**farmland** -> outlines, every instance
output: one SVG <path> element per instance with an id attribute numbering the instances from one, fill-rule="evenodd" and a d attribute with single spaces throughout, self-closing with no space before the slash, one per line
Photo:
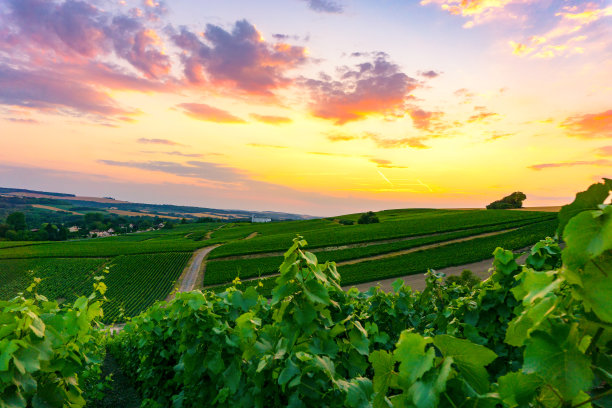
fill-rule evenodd
<path id="1" fill-rule="evenodd" d="M 320 262 L 337 261 L 343 286 L 424 272 L 429 268 L 440 268 L 487 259 L 498 245 L 512 250 L 523 248 L 554 232 L 557 214 L 534 212 L 469 210 L 465 211 L 418 209 L 382 211 L 376 214 L 381 222 L 373 224 L 356 224 L 360 214 L 352 214 L 334 218 L 266 223 L 194 223 L 176 226 L 170 229 L 93 239 L 62 242 L 0 242 L 0 297 L 6 299 L 25 289 L 35 276 L 43 279 L 37 290 L 50 298 L 72 300 L 76 295 L 90 292 L 95 276 L 109 268 L 106 277 L 108 303 L 105 307 L 105 322 L 120 321 L 136 315 L 171 292 L 195 250 L 218 244 L 205 261 L 203 287 L 221 291 L 237 277 L 243 280 L 242 287 L 259 286 L 261 293 L 270 293 L 284 253 L 296 235 L 303 235 Z"/>

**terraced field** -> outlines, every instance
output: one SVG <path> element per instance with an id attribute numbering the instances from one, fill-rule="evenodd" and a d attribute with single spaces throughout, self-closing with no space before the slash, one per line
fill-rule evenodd
<path id="1" fill-rule="evenodd" d="M 217 223 L 180 225 L 173 229 L 80 241 L 32 243 L 28 242 L 0 242 L 0 298 L 10 297 L 27 287 L 35 276 L 43 278 L 38 291 L 52 298 L 71 299 L 78 294 L 89 293 L 96 275 L 107 265 L 111 268 L 106 278 L 108 303 L 105 308 L 107 322 L 118 321 L 137 314 L 158 300 L 166 299 L 196 249 L 217 245 L 204 262 L 203 286 L 218 291 L 223 290 L 238 276 L 245 286 L 259 286 L 262 293 L 270 293 L 284 252 L 298 233 L 304 237 L 321 262 L 336 261 L 344 285 L 348 285 L 425 272 L 428 268 L 440 268 L 487 259 L 498 245 L 512 250 L 523 248 L 555 232 L 556 214 L 537 212 L 471 210 L 467 211 L 413 209 L 378 212 L 380 223 L 364 225 L 342 225 L 341 220 L 357 220 L 360 214 L 352 214 L 336 218 L 256 224 L 246 223 L 221 224 Z"/>

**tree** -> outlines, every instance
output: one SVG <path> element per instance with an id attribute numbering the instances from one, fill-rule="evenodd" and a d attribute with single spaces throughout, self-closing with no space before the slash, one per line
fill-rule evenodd
<path id="1" fill-rule="evenodd" d="M 358 224 L 367 224 L 378 223 L 380 222 L 378 218 L 374 212 L 370 211 L 369 212 L 362 214 L 358 220 Z"/>
<path id="2" fill-rule="evenodd" d="M 527 198 L 525 194 L 521 192 L 515 192 L 511 194 L 486 206 L 487 209 L 505 209 L 522 208 L 522 202 Z"/>
<path id="3" fill-rule="evenodd" d="M 24 230 L 28 227 L 27 226 L 25 218 L 25 214 L 21 212 L 13 212 L 7 217 L 6 222 L 11 228 L 12 229 L 16 231 L 20 231 Z"/>

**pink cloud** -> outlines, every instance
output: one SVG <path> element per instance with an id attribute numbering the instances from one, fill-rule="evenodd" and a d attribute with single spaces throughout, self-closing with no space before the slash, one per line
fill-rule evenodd
<path id="1" fill-rule="evenodd" d="M 177 106 L 182 109 L 185 114 L 195 119 L 219 123 L 227 123 L 242 124 L 247 122 L 242 119 L 233 115 L 228 112 L 205 104 L 197 103 L 182 103 Z"/>
<path id="2" fill-rule="evenodd" d="M 229 32 L 218 26 L 208 24 L 203 36 L 198 36 L 183 26 L 179 32 L 172 35 L 173 43 L 185 52 L 183 56 L 184 74 L 189 82 L 196 85 L 208 83 L 241 91 L 250 94 L 271 96 L 274 90 L 287 87 L 294 82 L 286 75 L 288 71 L 306 62 L 307 58 L 305 48 L 280 42 L 272 44 L 265 41 L 255 27 L 244 19 L 235 23 L 234 28 Z"/>
<path id="3" fill-rule="evenodd" d="M 311 113 L 316 117 L 333 120 L 337 125 L 342 125 L 348 122 L 362 120 L 370 116 L 400 117 L 404 115 L 406 108 L 405 104 L 410 92 L 417 88 L 419 82 L 403 73 L 397 65 L 388 61 L 386 54 L 380 53 L 372 61 L 356 65 L 352 68 L 346 67 L 341 68 L 338 78 L 334 79 L 328 75 L 322 74 L 320 79 L 307 79 L 303 81 L 303 86 L 311 93 Z"/>
<path id="4" fill-rule="evenodd" d="M 564 122 L 561 123 L 560 127 L 567 130 L 568 135 L 576 137 L 588 139 L 601 138 L 612 138 L 612 110 L 602 112 L 590 114 L 578 115 L 567 118 Z"/>

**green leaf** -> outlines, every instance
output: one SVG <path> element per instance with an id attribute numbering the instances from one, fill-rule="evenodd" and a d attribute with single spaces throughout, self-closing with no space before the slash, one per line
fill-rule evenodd
<path id="1" fill-rule="evenodd" d="M 347 394 L 344 407 L 355 408 L 367 408 L 372 406 L 369 403 L 372 392 L 372 383 L 369 379 L 361 377 L 352 379 L 350 382 L 344 381 L 340 381 L 338 382 Z"/>
<path id="2" fill-rule="evenodd" d="M 419 334 L 405 331 L 401 334 L 394 353 L 395 360 L 400 362 L 399 371 L 400 377 L 410 383 L 414 382 L 433 366 L 433 361 L 435 357 L 435 352 L 433 348 L 425 351 L 426 345 L 432 342 L 431 338 L 425 338 Z"/>
<path id="3" fill-rule="evenodd" d="M 520 301 L 525 305 L 543 298 L 548 295 L 559 287 L 561 282 L 559 279 L 556 279 L 556 271 L 542 272 L 537 272 L 531 269 L 526 268 L 516 277 L 521 279 L 521 283 L 511 290 L 516 299 Z"/>
<path id="4" fill-rule="evenodd" d="M 40 369 L 39 354 L 38 350 L 31 347 L 26 348 L 21 348 L 13 354 L 13 361 L 18 370 L 22 373 L 34 373 Z"/>
<path id="5" fill-rule="evenodd" d="M 526 308 L 520 315 L 516 317 L 509 323 L 506 331 L 505 340 L 506 343 L 516 347 L 522 347 L 532 331 L 536 331 L 544 319 L 554 311 L 557 300 L 556 296 L 550 296 L 537 303 L 536 305 Z"/>
<path id="6" fill-rule="evenodd" d="M 604 211 L 600 210 L 594 211 L 586 211 L 577 215 L 568 222 L 564 231 L 564 239 L 567 245 L 562 254 L 564 266 L 574 271 L 582 267 L 591 259 L 599 256 L 612 248 L 612 206 L 606 206 Z"/>
<path id="7" fill-rule="evenodd" d="M 377 350 L 370 353 L 369 360 L 374 370 L 373 385 L 373 389 L 376 394 L 373 403 L 374 408 L 388 408 L 389 405 L 386 398 L 386 395 L 389 389 L 396 381 L 395 377 L 398 374 L 394 371 L 395 361 L 394 356 L 389 352 L 382 350 Z"/>
<path id="8" fill-rule="evenodd" d="M 312 278 L 311 280 L 304 282 L 304 293 L 311 302 L 315 303 L 319 303 L 327 305 L 331 302 L 329 296 L 327 289 L 322 284 Z"/>
<path id="9" fill-rule="evenodd" d="M 0 350 L 3 350 L 0 354 L 0 371 L 8 371 L 10 361 L 13 356 L 13 353 L 19 349 L 16 340 L 11 340 L 5 339 L 0 342 Z"/>
<path id="10" fill-rule="evenodd" d="M 239 383 L 240 385 L 241 372 L 236 362 L 232 362 L 228 367 L 222 374 L 225 384 L 229 389 L 231 393 L 235 393 L 238 389 Z"/>
<path id="11" fill-rule="evenodd" d="M 399 293 L 400 289 L 404 286 L 404 281 L 400 278 L 399 278 L 392 283 L 392 288 L 395 293 Z"/>
<path id="12" fill-rule="evenodd" d="M 484 367 L 494 361 L 498 357 L 494 352 L 483 346 L 475 344 L 467 340 L 460 339 L 447 335 L 438 335 L 433 340 L 434 344 L 442 353 L 444 357 L 452 357 L 456 366 L 465 379 L 478 393 L 483 394 L 489 390 L 489 377 L 488 373 Z"/>
<path id="13" fill-rule="evenodd" d="M 578 350 L 577 346 L 568 341 L 563 348 L 560 344 L 564 339 L 554 338 L 546 332 L 537 331 L 531 334 L 531 338 L 527 341 L 524 356 L 523 372 L 527 374 L 536 374 L 546 383 L 556 388 L 565 400 L 569 401 L 576 397 L 581 390 L 589 390 L 593 379 L 593 374 L 590 367 L 590 360 Z"/>
<path id="14" fill-rule="evenodd" d="M 603 203 L 612 189 L 612 180 L 605 178 L 603 183 L 595 184 L 591 185 L 586 191 L 577 194 L 574 201 L 570 204 L 562 207 L 558 215 L 559 219 L 558 234 L 565 239 L 564 230 L 568 221 L 582 211 L 597 209 L 598 205 Z"/>
<path id="15" fill-rule="evenodd" d="M 287 359 L 285 367 L 281 372 L 278 378 L 278 384 L 282 386 L 286 384 L 297 376 L 301 374 L 300 368 L 290 359 Z"/>
<path id="16" fill-rule="evenodd" d="M 582 299 L 587 310 L 591 309 L 601 320 L 612 324 L 612 251 L 592 260 L 587 264 L 581 276 L 582 284 L 582 288 L 578 288 L 577 291 Z"/>
<path id="17" fill-rule="evenodd" d="M 361 325 L 358 321 L 353 322 L 354 327 L 349 333 L 349 338 L 351 346 L 355 348 L 361 355 L 367 356 L 369 353 L 369 346 L 370 342 L 367 336 L 367 332 Z"/>
<path id="18" fill-rule="evenodd" d="M 438 407 L 439 400 L 439 396 L 446 388 L 446 384 L 449 378 L 451 371 L 451 366 L 453 362 L 453 357 L 445 358 L 439 370 L 433 370 L 420 380 L 413 384 L 408 391 L 410 396 L 413 401 L 415 407 L 422 408 L 431 408 Z"/>
<path id="19" fill-rule="evenodd" d="M 538 389 L 542 382 L 535 374 L 527 375 L 520 372 L 514 372 L 504 375 L 498 379 L 499 389 L 498 389 L 500 397 L 506 405 L 511 408 L 518 406 L 527 406 L 535 397 Z"/>

